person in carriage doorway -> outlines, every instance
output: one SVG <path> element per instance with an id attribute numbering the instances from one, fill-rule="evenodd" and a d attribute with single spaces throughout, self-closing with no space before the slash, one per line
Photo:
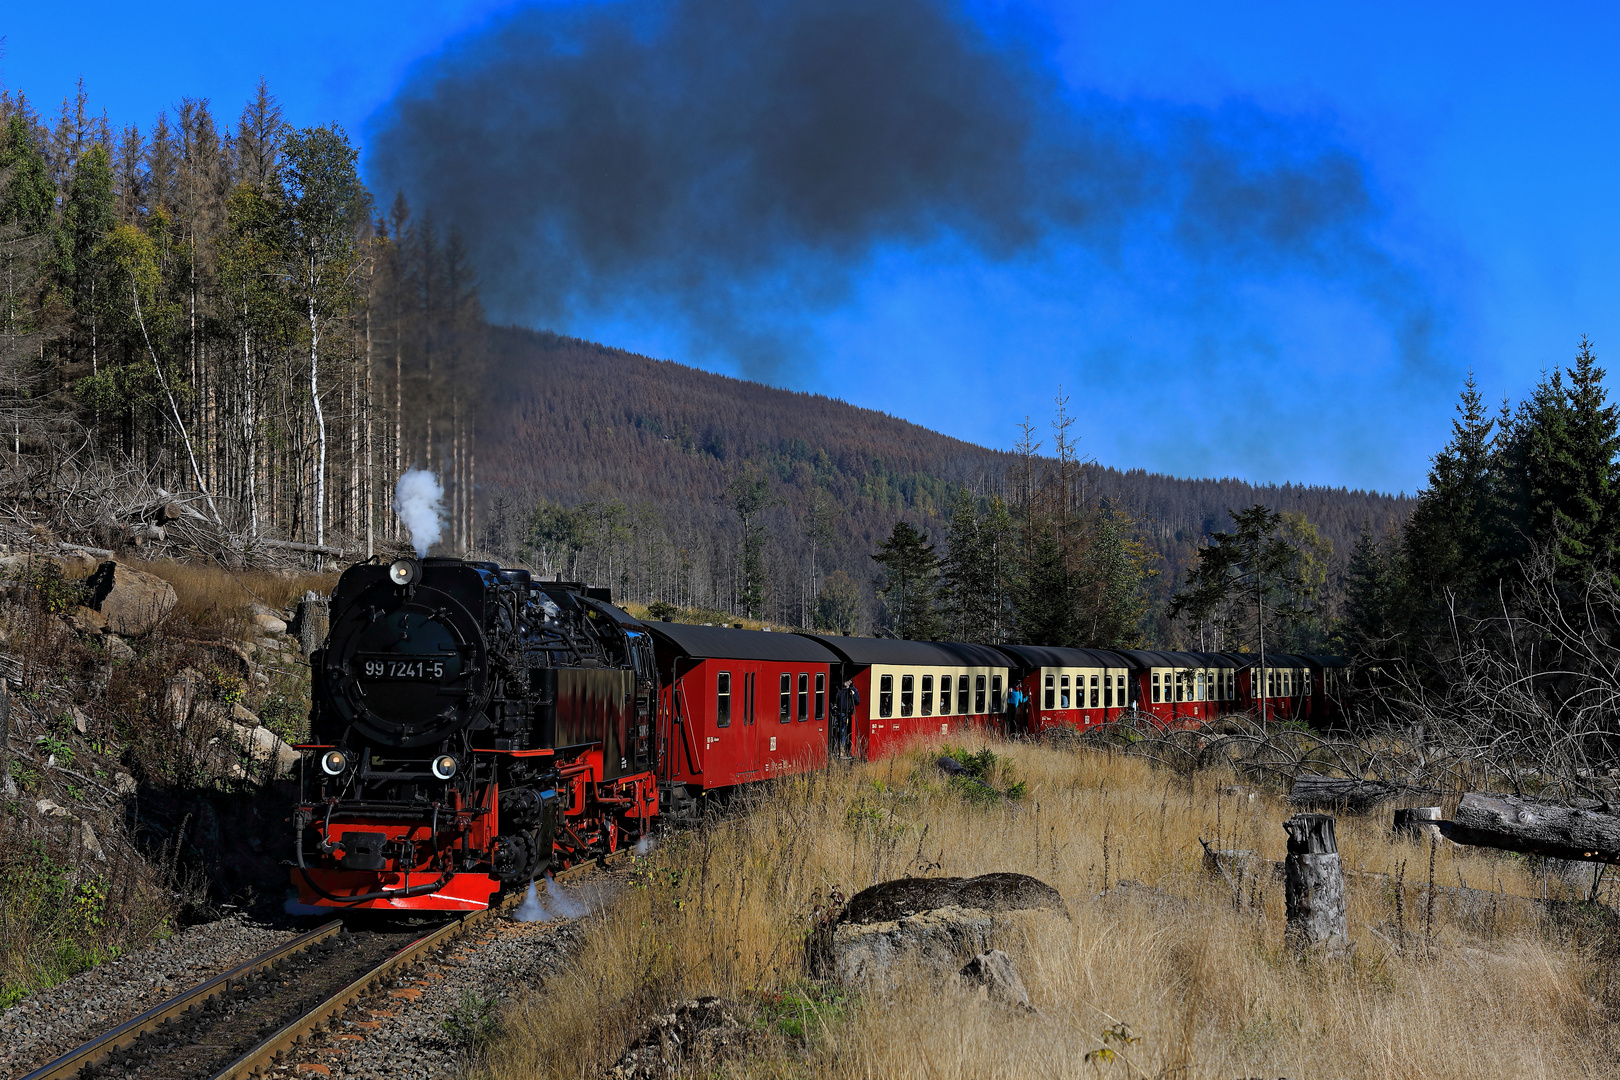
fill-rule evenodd
<path id="1" fill-rule="evenodd" d="M 1006 704 L 1006 714 L 1007 718 L 1006 729 L 1009 736 L 1027 735 L 1029 730 L 1029 720 L 1027 708 L 1029 698 L 1020 685 L 1015 684 L 1008 694 Z"/>
<path id="2" fill-rule="evenodd" d="M 849 682 L 841 684 L 834 701 L 831 752 L 839 757 L 850 757 L 850 740 L 853 720 L 861 700 L 858 690 Z"/>

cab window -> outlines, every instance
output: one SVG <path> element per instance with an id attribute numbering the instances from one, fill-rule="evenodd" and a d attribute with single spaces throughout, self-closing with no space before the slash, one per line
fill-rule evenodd
<path id="1" fill-rule="evenodd" d="M 732 678 L 731 673 L 722 671 L 717 674 L 716 727 L 728 727 L 731 722 L 731 701 L 732 691 L 731 682 Z"/>

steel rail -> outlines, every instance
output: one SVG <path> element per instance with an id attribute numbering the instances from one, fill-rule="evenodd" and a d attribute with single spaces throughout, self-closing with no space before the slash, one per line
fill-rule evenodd
<path id="1" fill-rule="evenodd" d="M 144 1034 L 155 1030 L 171 1019 L 225 991 L 234 982 L 276 964 L 337 934 L 342 928 L 342 920 L 334 920 L 165 1001 L 106 1033 L 79 1046 L 46 1065 L 24 1076 L 20 1080 L 64 1080 L 101 1061 L 117 1050 L 133 1043 Z"/>
<path id="2" fill-rule="evenodd" d="M 371 970 L 264 1040 L 229 1066 L 213 1076 L 211 1080 L 246 1080 L 273 1066 L 281 1055 L 302 1042 L 319 1027 L 338 1017 L 390 975 L 442 944 L 464 934 L 488 917 L 504 912 L 520 903 L 526 893 L 514 892 L 495 905 L 463 916 L 402 948 Z M 595 860 L 588 860 L 555 875 L 557 879 L 573 876 L 598 865 Z M 616 862 L 628 849 L 607 857 Z"/>

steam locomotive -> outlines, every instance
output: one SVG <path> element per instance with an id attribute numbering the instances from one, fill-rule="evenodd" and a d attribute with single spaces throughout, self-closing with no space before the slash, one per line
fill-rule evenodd
<path id="1" fill-rule="evenodd" d="M 313 657 L 311 741 L 303 751 L 292 876 L 303 904 L 348 909 L 457 911 L 484 908 L 501 887 L 606 854 L 647 835 L 658 820 L 691 820 L 708 797 L 826 764 L 832 754 L 874 759 L 916 740 L 980 728 L 1036 735 L 1054 728 L 1083 729 L 1125 721 L 1194 728 L 1234 711 L 1321 725 L 1338 723 L 1345 662 L 1337 657 L 1103 650 L 875 639 L 638 621 L 612 604 L 608 592 L 572 583 L 535 581 L 527 571 L 450 558 L 405 559 L 348 568 L 331 597 L 328 641 Z"/>
<path id="2" fill-rule="evenodd" d="M 311 740 L 303 751 L 292 879 L 304 904 L 352 909 L 474 910 L 485 907 L 500 887 L 615 850 L 646 833 L 658 808 L 653 722 L 658 682 L 647 631 L 600 591 L 570 583 L 534 581 L 527 571 L 449 558 L 404 559 L 348 568 L 331 597 L 328 641 L 313 657 Z"/>

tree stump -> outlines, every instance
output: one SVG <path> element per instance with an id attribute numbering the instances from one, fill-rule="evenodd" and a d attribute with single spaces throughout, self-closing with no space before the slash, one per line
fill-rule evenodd
<path id="1" fill-rule="evenodd" d="M 1397 837 L 1420 840 L 1442 837 L 1439 823 L 1442 819 L 1442 807 L 1417 807 L 1394 810 L 1392 831 Z"/>
<path id="2" fill-rule="evenodd" d="M 1289 836 L 1285 873 L 1286 924 L 1285 939 L 1295 950 L 1308 950 L 1326 955 L 1338 955 L 1347 948 L 1346 893 L 1343 869 L 1336 845 L 1335 819 L 1330 815 L 1302 814 L 1291 818 L 1283 825 Z"/>
<path id="3" fill-rule="evenodd" d="M 315 651 L 323 647 L 328 633 L 329 623 L 329 600 L 310 590 L 298 604 L 296 618 L 301 652 L 307 660 Z"/>

